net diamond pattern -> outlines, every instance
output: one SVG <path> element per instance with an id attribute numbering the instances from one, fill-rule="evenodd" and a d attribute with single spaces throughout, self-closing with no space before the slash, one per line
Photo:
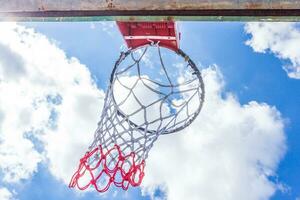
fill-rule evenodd
<path id="1" fill-rule="evenodd" d="M 151 148 L 159 135 L 168 134 L 181 130 L 191 124 L 201 110 L 204 99 L 204 85 L 200 72 L 192 61 L 185 53 L 180 50 L 175 54 L 171 52 L 175 57 L 171 59 L 163 60 L 162 56 L 166 53 L 170 54 L 169 50 L 152 44 L 122 53 L 115 66 L 111 75 L 110 82 L 98 127 L 95 133 L 94 140 L 90 146 L 88 151 L 81 160 L 77 171 L 73 174 L 69 187 L 77 187 L 82 190 L 86 189 L 92 186 L 99 192 L 104 192 L 108 190 L 111 184 L 127 190 L 129 186 L 139 186 L 144 176 L 145 161 Z M 169 64 L 175 61 L 175 64 Z"/>

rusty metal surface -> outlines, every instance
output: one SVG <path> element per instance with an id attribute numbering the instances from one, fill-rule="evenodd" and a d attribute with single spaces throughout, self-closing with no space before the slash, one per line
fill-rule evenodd
<path id="1" fill-rule="evenodd" d="M 132 10 L 188 10 L 211 9 L 296 9 L 300 9 L 300 0 L 8 0 L 0 0 L 0 12 L 17 11 L 31 11 L 54 10 L 58 11 L 61 10 Z"/>
<path id="2" fill-rule="evenodd" d="M 163 20 L 171 18 L 179 20 L 224 20 L 228 19 L 235 20 L 260 20 L 283 21 L 299 21 L 300 15 L 300 0 L 0 0 L 0 20 L 41 21 L 72 21 L 93 20 L 114 20 L 119 19 L 124 20 L 128 20 L 132 19 L 141 20 L 149 18 L 151 20 Z"/>

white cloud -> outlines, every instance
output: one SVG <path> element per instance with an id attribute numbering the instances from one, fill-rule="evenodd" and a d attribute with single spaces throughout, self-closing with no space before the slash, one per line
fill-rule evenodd
<path id="1" fill-rule="evenodd" d="M 90 22 L 90 29 L 95 29 L 96 27 L 94 22 Z"/>
<path id="2" fill-rule="evenodd" d="M 300 79 L 300 53 L 299 49 L 300 43 L 300 31 L 299 24 L 295 23 L 274 23 L 257 22 L 253 23 L 247 23 L 245 27 L 246 33 L 251 34 L 251 38 L 245 43 L 252 47 L 255 52 L 264 53 L 268 52 L 274 53 L 276 57 L 281 58 L 279 59 L 289 60 L 290 64 L 283 66 L 283 68 L 288 74 L 290 78 Z"/>
<path id="3" fill-rule="evenodd" d="M 0 42 L 0 139 L 0 168 L 4 175 L 3 181 L 10 183 L 29 178 L 37 169 L 38 164 L 44 160 L 48 162 L 50 171 L 53 175 L 67 183 L 76 167 L 80 156 L 84 153 L 92 139 L 102 105 L 104 93 L 98 90 L 90 75 L 88 69 L 75 58 L 67 58 L 64 52 L 44 36 L 30 29 L 11 23 L 1 23 Z M 37 147 L 41 144 L 42 148 Z"/>
<path id="4" fill-rule="evenodd" d="M 102 31 L 106 32 L 108 34 L 111 36 L 115 35 L 113 34 L 118 32 L 116 32 L 117 28 L 116 23 L 113 21 L 108 21 L 102 22 L 100 21 L 96 23 L 94 22 L 96 28 L 99 23 L 100 26 L 98 27 L 101 27 Z"/>
<path id="5" fill-rule="evenodd" d="M 1 189 L 0 187 L 0 199 L 3 200 L 12 200 L 13 198 L 13 194 L 6 188 L 2 187 Z"/>
<path id="6" fill-rule="evenodd" d="M 232 94 L 227 94 L 226 98 L 221 98 L 222 86 L 222 80 L 217 71 L 210 68 L 203 71 L 203 75 L 206 83 L 206 98 L 203 109 L 194 123 L 183 131 L 170 135 L 160 136 L 156 143 L 150 152 L 149 157 L 146 163 L 145 176 L 143 184 L 143 189 L 145 193 L 149 194 L 154 198 L 154 192 L 158 187 L 165 191 L 167 199 L 178 200 L 184 199 L 195 200 L 201 199 L 212 200 L 224 199 L 229 200 L 242 199 L 256 200 L 269 199 L 277 189 L 277 185 L 268 179 L 269 176 L 275 175 L 276 168 L 285 151 L 285 144 L 284 125 L 279 113 L 275 108 L 263 103 L 251 102 L 242 106 Z"/>
<path id="7" fill-rule="evenodd" d="M 75 58 L 67 58 L 64 52 L 51 42 L 44 36 L 24 27 L 8 23 L 1 23 L 0 44 L 0 169 L 5 172 L 5 182 L 16 182 L 30 177 L 37 169 L 38 162 L 47 161 L 49 165 L 50 173 L 67 184 L 72 174 L 77 167 L 78 161 L 91 142 L 100 114 L 103 102 L 103 92 L 98 90 L 91 79 L 88 69 Z M 146 163 L 146 175 L 143 185 L 144 192 L 154 195 L 155 188 L 159 187 L 166 192 L 168 199 L 214 199 L 268 199 L 276 190 L 276 184 L 268 180 L 268 176 L 275 174 L 276 167 L 285 151 L 285 138 L 283 130 L 283 123 L 279 113 L 276 109 L 265 104 L 251 102 L 246 105 L 241 105 L 230 93 L 225 99 L 221 97 L 222 87 L 222 80 L 219 73 L 210 68 L 204 71 L 207 95 L 203 110 L 198 118 L 190 127 L 179 133 L 160 137 L 154 146 Z M 43 149 L 38 148 L 31 138 L 35 138 L 43 144 Z"/>

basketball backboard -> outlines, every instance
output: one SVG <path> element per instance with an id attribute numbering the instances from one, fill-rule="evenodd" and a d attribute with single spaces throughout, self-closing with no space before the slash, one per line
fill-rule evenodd
<path id="1" fill-rule="evenodd" d="M 118 21 L 139 20 L 146 21 L 171 20 L 181 20 L 224 21 L 300 21 L 300 0 L 245 0 L 241 1 L 237 0 L 147 0 L 58 0 L 0 0 L 0 20 L 5 21 L 90 21 L 107 20 Z"/>

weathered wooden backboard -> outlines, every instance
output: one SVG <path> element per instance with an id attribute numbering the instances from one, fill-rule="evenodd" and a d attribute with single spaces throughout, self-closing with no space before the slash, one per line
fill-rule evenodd
<path id="1" fill-rule="evenodd" d="M 80 21 L 103 20 L 165 20 L 169 19 L 180 20 L 201 20 L 206 21 L 215 20 L 244 21 L 300 21 L 300 0 L 0 0 L 0 21 Z"/>

